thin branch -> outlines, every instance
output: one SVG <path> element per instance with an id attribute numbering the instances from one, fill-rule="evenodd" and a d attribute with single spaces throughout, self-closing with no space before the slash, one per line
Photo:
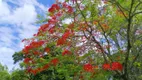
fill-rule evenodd
<path id="1" fill-rule="evenodd" d="M 108 45 L 110 45 L 109 41 L 105 32 L 105 31 L 101 25 L 99 21 L 98 23 L 101 28 L 103 32 L 103 36 L 104 36 L 106 40 Z M 108 55 L 109 59 L 113 62 L 112 58 L 110 56 L 111 56 L 110 52 L 110 48 L 106 49 L 108 50 L 109 57 Z"/>
<path id="2" fill-rule="evenodd" d="M 132 62 L 130 69 L 130 70 L 134 67 L 133 63 L 134 64 L 138 58 L 140 54 L 141 50 L 140 50 L 138 54 L 137 54 L 135 58 Z"/>
<path id="3" fill-rule="evenodd" d="M 107 60 L 105 54 L 106 53 L 103 48 L 100 44 L 95 38 L 96 37 L 92 36 L 93 37 L 93 41 L 97 44 L 102 52 L 103 56 L 103 57 L 107 64 Z M 84 19 L 86 24 L 90 27 L 91 31 L 87 30 L 88 31 L 90 35 L 92 35 L 92 31 L 93 31 L 90 25 L 87 23 L 85 15 L 83 13 L 80 8 L 78 2 L 77 4 L 77 0 L 75 1 L 80 12 Z"/>
<path id="4" fill-rule="evenodd" d="M 114 0 L 116 5 L 119 9 L 127 21 L 127 19 L 128 19 L 123 10 L 121 9 L 123 9 L 127 11 L 129 10 L 127 10 L 123 7 L 115 0 Z M 111 0 L 110 2 L 112 3 Z"/>
<path id="5" fill-rule="evenodd" d="M 133 11 L 133 13 L 136 12 L 137 8 L 141 5 L 139 4 L 142 4 L 142 2 L 139 2 L 136 6 Z"/>
<path id="6" fill-rule="evenodd" d="M 133 14 L 132 14 L 131 18 L 132 17 L 138 14 L 142 13 L 142 11 L 138 11 L 140 12 L 137 12 Z"/>

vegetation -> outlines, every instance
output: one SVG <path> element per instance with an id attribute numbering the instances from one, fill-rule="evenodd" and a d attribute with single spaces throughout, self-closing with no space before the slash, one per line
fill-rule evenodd
<path id="1" fill-rule="evenodd" d="M 107 80 L 111 79 L 116 80 L 138 80 L 142 79 L 142 61 L 141 57 L 142 49 L 142 7 L 142 0 L 66 0 L 62 3 L 58 1 L 49 8 L 48 13 L 46 18 L 41 20 L 39 15 L 39 22 L 42 23 L 36 34 L 34 34 L 33 38 L 28 39 L 24 39 L 25 46 L 22 51 L 16 52 L 13 56 L 14 62 L 22 61 L 20 64 L 23 70 L 21 72 L 20 70 L 12 73 L 12 78 L 15 80 L 22 79 L 14 76 L 21 76 L 16 73 L 22 73 L 26 77 L 22 76 L 23 77 L 29 80 Z"/>

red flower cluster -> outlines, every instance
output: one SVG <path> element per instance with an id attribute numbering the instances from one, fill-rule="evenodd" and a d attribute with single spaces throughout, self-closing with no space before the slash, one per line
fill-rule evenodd
<path id="1" fill-rule="evenodd" d="M 40 27 L 37 34 L 34 34 L 34 36 L 41 36 L 45 33 L 43 32 L 49 31 L 50 34 L 53 34 L 55 31 L 55 24 L 60 20 L 58 20 L 62 15 L 62 11 L 60 11 L 56 13 L 51 15 L 51 19 L 48 20 L 48 23 L 44 24 L 41 26 Z M 54 4 L 54 6 L 55 6 L 55 5 Z M 53 9 L 54 9 L 54 8 L 53 7 Z M 57 7 L 57 9 L 58 9 L 58 8 Z"/>
<path id="2" fill-rule="evenodd" d="M 57 45 L 62 45 L 66 43 L 66 40 L 62 38 L 59 38 L 57 41 Z"/>
<path id="3" fill-rule="evenodd" d="M 62 37 L 57 40 L 57 45 L 62 45 L 67 43 L 67 41 L 66 41 L 68 37 L 71 37 L 69 36 L 73 35 L 73 31 L 72 30 L 68 30 L 68 28 L 63 35 L 62 36 Z"/>
<path id="4" fill-rule="evenodd" d="M 36 51 L 32 53 L 35 55 L 39 55 L 41 53 L 37 51 Z"/>
<path id="5" fill-rule="evenodd" d="M 49 68 L 49 64 L 47 64 L 43 66 L 43 70 L 45 70 Z"/>
<path id="6" fill-rule="evenodd" d="M 117 70 L 122 71 L 123 69 L 123 67 L 121 63 L 117 62 L 113 62 L 112 64 L 103 64 L 103 66 L 102 66 L 104 70 Z"/>
<path id="7" fill-rule="evenodd" d="M 57 65 L 59 61 L 58 58 L 55 58 L 51 60 L 50 63 L 54 65 L 55 67 Z"/>
<path id="8" fill-rule="evenodd" d="M 38 41 L 34 41 L 29 44 L 30 45 L 25 46 L 25 48 L 23 50 L 24 53 L 27 54 L 29 53 L 29 51 L 35 48 L 37 48 L 41 46 L 46 42 L 44 41 L 40 41 L 36 42 Z"/>
<path id="9" fill-rule="evenodd" d="M 29 52 L 32 48 L 32 46 L 25 46 L 23 50 L 22 51 L 26 54 L 30 53 Z"/>
<path id="10" fill-rule="evenodd" d="M 110 64 L 103 64 L 103 66 L 102 66 L 104 70 L 110 70 L 111 68 Z"/>
<path id="11" fill-rule="evenodd" d="M 62 38 L 66 40 L 67 38 L 73 34 L 73 31 L 69 30 L 66 30 L 64 34 L 63 33 Z"/>
<path id="12" fill-rule="evenodd" d="M 86 63 L 83 67 L 84 70 L 88 72 L 92 72 L 93 71 L 93 67 L 89 62 L 87 65 Z"/>
<path id="13" fill-rule="evenodd" d="M 50 67 L 49 64 L 48 64 L 44 65 L 44 66 L 39 68 L 33 69 L 30 67 L 29 67 L 25 70 L 29 73 L 31 73 L 35 75 L 39 72 L 43 71 L 49 68 Z"/>
<path id="14" fill-rule="evenodd" d="M 50 34 L 53 34 L 55 31 L 55 29 L 53 28 L 51 28 L 48 30 Z"/>
<path id="15" fill-rule="evenodd" d="M 53 4 L 51 7 L 51 9 L 50 7 L 48 11 L 52 13 L 56 11 L 57 9 L 57 12 L 60 8 L 61 7 L 57 4 Z"/>
<path id="16" fill-rule="evenodd" d="M 66 55 L 72 54 L 69 50 L 65 49 L 62 53 L 63 56 Z"/>
<path id="17" fill-rule="evenodd" d="M 24 61 L 24 63 L 28 64 L 33 60 L 30 58 L 25 58 Z"/>
<path id="18" fill-rule="evenodd" d="M 33 69 L 35 70 L 31 69 L 30 72 L 31 73 L 35 75 L 37 74 L 38 70 L 39 69 Z"/>
<path id="19" fill-rule="evenodd" d="M 50 52 L 50 48 L 47 47 L 43 50 L 48 53 Z"/>
<path id="20" fill-rule="evenodd" d="M 62 4 L 64 8 L 66 8 L 68 13 L 72 13 L 73 12 L 73 8 L 69 5 L 68 6 L 65 2 Z"/>
<path id="21" fill-rule="evenodd" d="M 49 26 L 49 24 L 44 24 L 41 26 L 40 27 L 38 31 L 43 31 L 44 32 Z"/>
<path id="22" fill-rule="evenodd" d="M 38 33 L 33 36 L 42 36 L 43 33 L 47 31 L 49 31 L 50 34 L 51 32 L 51 34 L 55 32 L 54 26 L 55 28 L 54 24 L 55 26 L 55 23 L 59 22 L 58 21 L 53 19 L 49 19 L 47 24 L 44 24 L 41 26 L 40 27 L 38 30 Z"/>
<path id="23" fill-rule="evenodd" d="M 59 62 L 58 58 L 55 58 L 51 60 L 50 63 L 47 64 L 42 67 L 34 69 L 28 68 L 27 67 L 27 71 L 35 75 L 39 72 L 40 72 L 49 68 L 51 66 L 49 64 L 56 66 Z M 25 60 L 27 62 L 31 60 L 32 59 L 28 58 Z"/>
<path id="24" fill-rule="evenodd" d="M 122 71 L 123 69 L 122 63 L 121 65 L 119 62 L 114 62 L 113 61 L 111 70 L 118 70 Z"/>

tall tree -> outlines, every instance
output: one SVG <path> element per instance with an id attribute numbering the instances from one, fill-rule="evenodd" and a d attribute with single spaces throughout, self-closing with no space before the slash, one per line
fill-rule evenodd
<path id="1" fill-rule="evenodd" d="M 142 0 L 125 0 L 127 1 L 121 0 L 66 0 L 62 3 L 58 1 L 50 7 L 48 11 L 48 19 L 44 19 L 48 22 L 42 25 L 41 25 L 37 33 L 33 38 L 23 40 L 25 43 L 25 47 L 22 51 L 24 58 L 23 62 L 24 62 L 25 67 L 29 73 L 36 74 L 42 71 L 49 69 L 56 69 L 58 73 L 62 73 L 65 77 L 66 80 L 75 79 L 75 80 L 82 79 L 93 79 L 102 80 L 110 78 L 129 80 L 140 79 L 142 70 L 141 67 L 142 66 L 141 61 L 142 61 L 140 57 L 142 52 L 142 19 L 141 21 L 142 15 Z M 59 53 L 55 54 L 58 49 Z M 51 42 L 54 46 L 51 46 Z M 59 76 L 58 74 L 54 76 Z"/>

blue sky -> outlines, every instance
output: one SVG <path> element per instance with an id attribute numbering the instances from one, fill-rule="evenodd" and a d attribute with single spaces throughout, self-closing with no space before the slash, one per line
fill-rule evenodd
<path id="1" fill-rule="evenodd" d="M 18 66 L 18 64 L 16 65 L 13 64 L 13 61 L 12 56 L 14 53 L 15 52 L 22 50 L 24 44 L 20 41 L 25 38 L 28 38 L 33 37 L 31 36 L 38 31 L 36 30 L 40 27 L 35 24 L 35 23 L 37 19 L 37 14 L 44 14 L 48 9 L 55 1 L 56 0 L 0 0 L 0 63 L 4 64 L 2 65 L 7 65 L 9 69 L 10 70 L 15 67 L 16 69 Z M 60 0 L 62 1 L 64 0 Z"/>

